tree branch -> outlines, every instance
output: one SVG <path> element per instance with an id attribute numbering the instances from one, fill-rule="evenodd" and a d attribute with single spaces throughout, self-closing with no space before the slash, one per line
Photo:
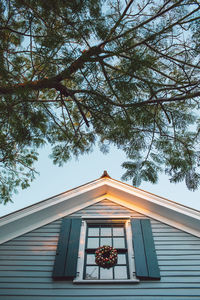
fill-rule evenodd
<path id="1" fill-rule="evenodd" d="M 65 79 L 71 79 L 71 75 L 77 71 L 77 70 L 82 68 L 84 64 L 88 61 L 90 61 L 90 57 L 96 55 L 100 54 L 102 51 L 101 47 L 96 46 L 91 48 L 85 53 L 84 53 L 67 68 L 59 74 L 55 76 L 49 78 L 45 78 L 40 80 L 30 81 L 14 85 L 4 86 L 0 86 L 0 94 L 3 95 L 10 95 L 17 92 L 20 93 L 20 92 L 26 90 L 24 89 L 31 90 L 39 90 L 49 88 L 47 89 L 55 88 L 57 84 L 61 81 Z"/>

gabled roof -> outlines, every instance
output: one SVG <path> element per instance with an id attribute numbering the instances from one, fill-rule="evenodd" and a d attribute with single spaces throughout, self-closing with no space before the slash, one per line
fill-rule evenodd
<path id="1" fill-rule="evenodd" d="M 129 185 L 113 179 L 106 172 L 98 179 L 55 196 L 3 217 L 0 220 L 0 243 L 2 243 L 54 221 L 100 201 L 106 198 L 118 204 L 165 223 L 192 234 L 196 236 L 200 237 L 200 211 L 190 208 Z"/>

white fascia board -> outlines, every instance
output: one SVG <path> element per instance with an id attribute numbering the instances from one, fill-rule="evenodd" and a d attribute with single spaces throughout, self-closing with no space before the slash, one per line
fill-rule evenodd
<path id="1" fill-rule="evenodd" d="M 170 226 L 172 226 L 178 229 L 199 237 L 200 237 L 200 231 L 199 229 L 200 227 L 195 228 L 192 226 L 188 226 L 186 222 L 186 224 L 182 222 L 178 222 L 178 219 L 173 219 L 170 214 L 167 214 L 167 216 L 163 215 L 160 213 L 156 213 L 147 209 L 143 208 L 145 207 L 138 206 L 133 203 L 128 203 L 123 200 L 120 198 L 115 197 L 112 195 L 107 194 L 106 196 L 106 200 L 107 199 L 116 203 L 116 204 L 126 206 L 126 208 L 133 210 L 145 216 L 156 220 L 166 224 Z M 87 218 L 87 216 L 84 216 L 84 218 Z M 199 226 L 200 224 L 200 220 L 198 224 Z"/>
<path id="2" fill-rule="evenodd" d="M 67 202 L 62 202 L 55 206 L 51 206 L 26 216 L 19 218 L 1 226 L 0 229 L 1 234 L 0 237 L 0 244 L 15 238 L 21 235 L 25 234 L 38 228 L 46 225 L 61 218 L 74 213 L 89 206 L 105 199 L 105 196 L 100 196 L 102 197 L 88 199 L 82 203 L 78 203 L 79 201 L 78 197 L 74 198 Z"/>
<path id="3" fill-rule="evenodd" d="M 180 229 L 185 230 L 187 227 L 187 232 L 192 231 L 194 235 L 200 236 L 200 212 L 178 204 L 160 197 L 138 189 L 130 187 L 115 181 L 111 179 L 108 179 L 111 181 L 107 190 L 107 192 L 112 198 L 112 196 L 118 199 L 118 204 L 122 205 L 147 215 L 147 212 L 149 212 L 152 218 L 155 213 L 156 219 L 161 220 L 157 217 L 159 216 L 165 219 L 165 224 L 166 222 L 170 225 L 175 226 L 170 222 L 174 222 L 181 225 Z"/>
<path id="4" fill-rule="evenodd" d="M 36 204 L 13 213 L 1 218 L 0 219 L 0 227 L 15 220 L 20 219 L 24 217 L 48 208 L 59 204 L 78 197 L 80 201 L 80 203 L 83 203 L 86 199 L 84 198 L 92 197 L 96 198 L 102 194 L 105 194 L 107 191 L 107 187 L 108 186 L 104 185 L 105 180 L 98 180 L 93 182 L 77 188 L 67 191 L 63 193 L 40 202 Z"/>
<path id="5" fill-rule="evenodd" d="M 63 194 L 50 199 L 42 203 L 37 204 L 32 207 L 23 210 L 12 214 L 0 220 L 0 244 L 26 233 L 45 225 L 63 217 L 71 214 L 86 207 L 96 203 L 102 200 L 102 196 L 107 192 L 105 190 L 106 186 L 101 182 L 97 182 L 97 185 L 84 186 L 75 190 L 67 192 Z"/>
<path id="6" fill-rule="evenodd" d="M 177 211 L 183 214 L 185 214 L 194 218 L 200 219 L 200 211 L 198 211 L 175 202 L 158 196 L 142 190 L 123 183 L 121 182 L 116 181 L 112 179 L 107 179 L 108 188 L 107 191 L 108 193 L 112 193 L 114 192 L 115 194 L 123 192 L 124 193 L 129 194 L 136 197 L 142 199 L 140 200 L 145 200 L 149 202 L 150 203 L 159 205 L 167 208 L 173 210 Z M 108 183 L 109 180 L 109 185 Z"/>

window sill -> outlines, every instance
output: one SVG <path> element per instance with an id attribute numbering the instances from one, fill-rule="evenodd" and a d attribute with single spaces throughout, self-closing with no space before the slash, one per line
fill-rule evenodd
<path id="1" fill-rule="evenodd" d="M 78 284 L 89 284 L 87 283 L 91 284 L 112 283 L 112 284 L 119 283 L 136 283 L 136 284 L 140 282 L 140 280 L 136 279 L 119 280 L 87 280 L 75 279 L 74 278 L 73 283 Z"/>

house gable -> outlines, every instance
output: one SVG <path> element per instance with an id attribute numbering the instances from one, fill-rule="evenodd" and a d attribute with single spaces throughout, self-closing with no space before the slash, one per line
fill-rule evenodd
<path id="1" fill-rule="evenodd" d="M 93 300 L 114 299 L 119 300 L 124 299 L 128 300 L 133 299 L 139 300 L 143 299 L 148 300 L 163 299 L 161 300 L 195 299 L 199 299 L 200 295 L 200 266 L 199 262 L 200 256 L 200 238 L 196 237 L 181 230 L 150 218 L 153 234 L 161 275 L 161 282 L 154 281 L 150 282 L 141 281 L 139 284 L 106 284 L 102 285 L 94 284 L 75 285 L 71 282 L 62 281 L 53 281 L 52 274 L 62 218 L 59 219 L 9 241 L 0 245 L 0 299 L 14 300 L 29 300 L 38 299 L 45 300 L 50 299 L 71 300 L 69 299 L 84 300 L 89 299 Z M 104 198 L 104 199 L 90 206 L 71 214 L 71 217 L 93 216 L 111 216 L 111 213 L 117 216 L 131 216 L 137 218 L 146 218 L 146 216 L 117 203 Z"/>
<path id="2" fill-rule="evenodd" d="M 72 216 L 83 217 L 92 217 L 99 216 L 104 217 L 102 216 L 111 217 L 118 217 L 122 216 L 133 217 L 142 217 L 142 214 L 141 214 L 122 205 L 118 204 L 114 201 L 109 200 L 108 198 L 104 198 L 104 199 L 96 203 L 76 212 L 72 214 Z"/>

